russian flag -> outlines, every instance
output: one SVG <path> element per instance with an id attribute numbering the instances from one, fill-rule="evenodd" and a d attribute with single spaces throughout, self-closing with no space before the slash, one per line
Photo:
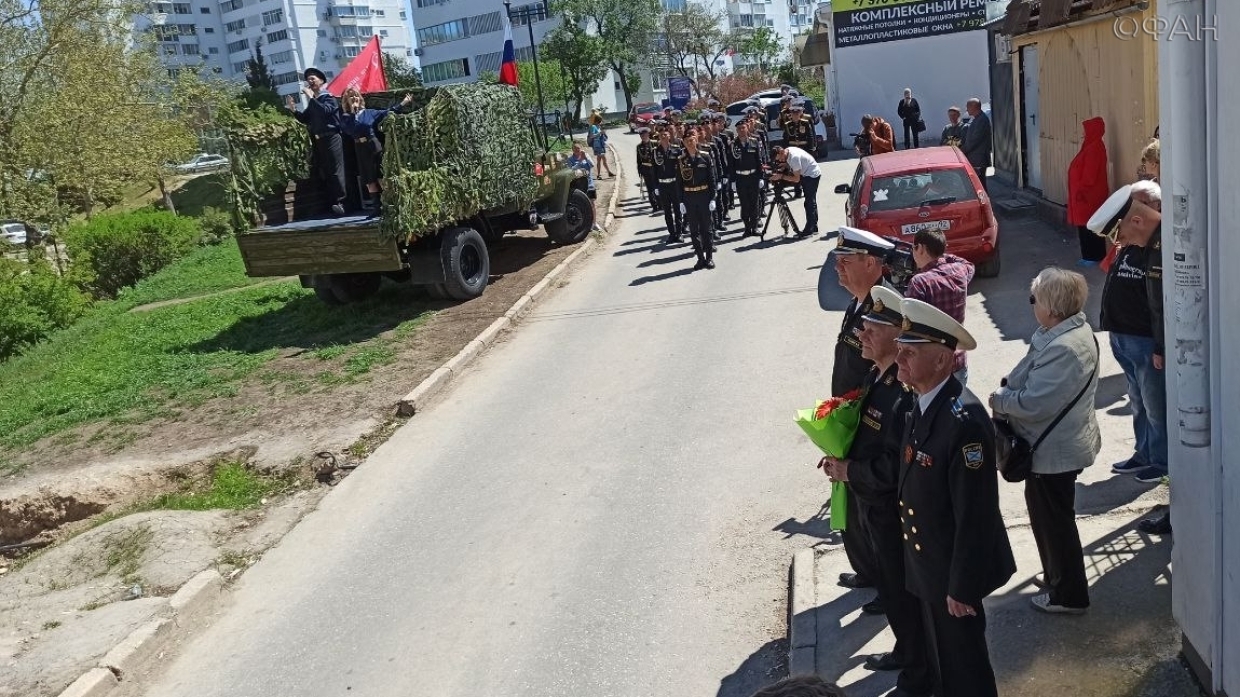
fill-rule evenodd
<path id="1" fill-rule="evenodd" d="M 518 83 L 518 74 L 511 25 L 507 17 L 503 17 L 505 31 L 504 38 L 504 45 L 502 62 L 499 73 L 499 83 L 516 86 Z"/>

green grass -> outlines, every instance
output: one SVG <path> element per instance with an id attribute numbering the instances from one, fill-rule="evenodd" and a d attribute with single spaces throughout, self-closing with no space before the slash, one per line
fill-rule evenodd
<path id="1" fill-rule="evenodd" d="M 230 463 L 217 466 L 207 488 L 190 488 L 184 491 L 162 495 L 146 503 L 139 505 L 135 510 L 168 510 L 201 511 L 220 509 L 237 510 L 256 508 L 266 498 L 286 488 L 289 484 L 286 478 L 267 476 L 255 472 L 240 463 Z"/>
<path id="2" fill-rule="evenodd" d="M 184 258 L 175 262 L 157 274 L 140 282 L 136 286 L 123 290 L 116 303 L 126 309 L 156 302 L 194 297 L 224 290 L 244 287 L 272 280 L 268 278 L 254 278 L 246 276 L 243 262 L 235 240 L 229 240 L 221 244 L 199 248 Z"/>
<path id="3" fill-rule="evenodd" d="M 118 300 L 100 304 L 80 322 L 0 367 L 0 448 L 15 449 L 86 423 L 110 420 L 133 425 L 158 417 L 193 418 L 181 412 L 215 398 L 235 396 L 246 380 L 290 348 L 331 347 L 326 356 L 310 350 L 294 359 L 321 363 L 335 377 L 318 381 L 321 387 L 362 378 L 375 367 L 394 361 L 393 343 L 425 321 L 433 312 L 411 287 L 388 285 L 371 300 L 341 309 L 325 305 L 293 280 L 139 312 L 126 312 L 135 305 L 202 294 L 238 282 L 235 252 L 223 247 L 201 251 L 152 278 Z M 112 435 L 109 450 L 120 450 L 132 437 L 122 430 Z"/>

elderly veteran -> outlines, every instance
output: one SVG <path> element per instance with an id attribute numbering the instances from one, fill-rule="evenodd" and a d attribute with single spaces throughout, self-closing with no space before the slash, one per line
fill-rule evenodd
<path id="1" fill-rule="evenodd" d="M 1088 294 L 1087 282 L 1081 274 L 1052 267 L 1043 270 L 1032 282 L 1030 300 L 1039 328 L 1032 337 L 1028 353 L 1004 379 L 1000 388 L 990 395 L 989 403 L 996 417 L 1005 418 L 1018 434 L 1034 445 L 1032 471 L 1024 486 L 1032 531 L 1043 568 L 1042 582 L 1047 591 L 1030 599 L 1035 608 L 1047 613 L 1082 614 L 1089 605 L 1088 585 L 1079 533 L 1075 520 L 1075 481 L 1084 468 L 1092 465 L 1102 445 L 1095 409 L 1095 398 L 1098 382 L 1098 344 L 1083 310 Z"/>
<path id="2" fill-rule="evenodd" d="M 902 332 L 901 295 L 888 287 L 876 286 L 870 291 L 873 302 L 870 312 L 864 316 L 860 335 L 863 356 L 875 363 L 867 377 L 860 406 L 862 417 L 855 437 L 845 459 L 825 457 L 821 464 L 833 480 L 847 482 L 857 505 L 858 517 L 875 553 L 878 575 L 875 579 L 879 596 L 896 640 L 893 652 L 867 656 L 864 665 L 869 670 L 899 670 L 896 696 L 929 695 L 934 687 L 926 649 L 925 630 L 919 600 L 906 589 L 902 530 L 896 490 L 901 462 L 900 453 L 904 424 L 916 396 L 897 379 L 896 339 Z"/>
<path id="3" fill-rule="evenodd" d="M 835 254 L 835 267 L 840 283 L 853 297 L 845 312 L 835 349 L 832 373 L 832 396 L 841 396 L 855 390 L 863 389 L 874 362 L 864 356 L 862 343 L 857 333 L 863 326 L 864 317 L 873 310 L 872 289 L 883 284 L 882 272 L 885 257 L 894 247 L 893 243 L 865 230 L 844 226 L 839 229 Z M 842 535 L 846 556 L 854 572 L 839 574 L 839 585 L 855 589 L 873 587 L 879 575 L 876 556 L 862 526 L 852 491 L 847 487 L 846 527 Z M 869 614 L 883 614 L 885 609 L 880 598 L 867 604 L 863 609 Z"/>
<path id="4" fill-rule="evenodd" d="M 955 349 L 973 350 L 977 343 L 961 325 L 940 310 L 922 301 L 905 298 L 900 305 L 904 320 L 897 360 L 899 378 L 919 396 L 904 438 L 897 494 L 903 532 L 907 589 L 921 600 L 932 668 L 936 671 L 936 695 L 956 697 L 997 697 L 997 686 L 986 643 L 983 599 L 1011 579 L 1016 566 L 1000 510 L 995 452 L 995 430 L 990 416 L 979 400 L 952 375 Z"/>

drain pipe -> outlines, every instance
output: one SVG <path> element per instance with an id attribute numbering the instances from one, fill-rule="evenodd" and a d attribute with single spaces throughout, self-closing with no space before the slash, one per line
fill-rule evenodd
<path id="1" fill-rule="evenodd" d="M 1163 105 L 1160 131 L 1167 170 L 1163 179 L 1171 185 L 1171 192 L 1163 191 L 1164 219 L 1170 219 L 1170 240 L 1164 224 L 1164 281 L 1171 290 L 1168 319 L 1166 369 L 1175 371 L 1180 443 L 1193 449 L 1210 446 L 1210 425 L 1208 355 L 1207 251 L 1208 181 L 1205 155 L 1216 143 L 1202 142 L 1207 126 L 1207 105 L 1205 43 L 1195 36 L 1175 35 L 1174 27 L 1203 27 L 1204 0 L 1170 0 L 1160 4 L 1159 13 L 1172 33 L 1158 37 L 1162 54 L 1160 84 L 1169 85 Z"/>

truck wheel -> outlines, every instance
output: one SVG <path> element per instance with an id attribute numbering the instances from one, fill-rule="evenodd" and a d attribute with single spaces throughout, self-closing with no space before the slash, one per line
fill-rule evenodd
<path id="1" fill-rule="evenodd" d="M 561 244 L 573 244 L 583 241 L 592 229 L 595 222 L 595 208 L 589 196 L 581 190 L 575 188 L 570 191 L 563 217 L 545 224 L 548 236 L 554 241 Z"/>
<path id="2" fill-rule="evenodd" d="M 475 229 L 464 227 L 445 229 L 441 234 L 441 258 L 446 277 L 444 286 L 448 296 L 455 300 L 468 300 L 481 296 L 489 280 L 490 267 L 488 250 L 482 237 Z"/>
<path id="3" fill-rule="evenodd" d="M 1001 255 L 1000 250 L 997 246 L 990 260 L 976 267 L 976 272 L 979 277 L 988 278 L 994 278 L 999 276 L 1001 267 Z"/>
<path id="4" fill-rule="evenodd" d="M 347 274 L 335 274 L 328 277 L 330 287 L 340 304 L 356 303 L 365 300 L 379 291 L 383 279 L 378 273 L 349 273 Z"/>
<path id="5" fill-rule="evenodd" d="M 318 285 L 314 287 L 314 291 L 319 300 L 328 305 L 337 306 L 344 304 L 337 296 L 334 291 L 334 287 L 323 285 Z"/>

